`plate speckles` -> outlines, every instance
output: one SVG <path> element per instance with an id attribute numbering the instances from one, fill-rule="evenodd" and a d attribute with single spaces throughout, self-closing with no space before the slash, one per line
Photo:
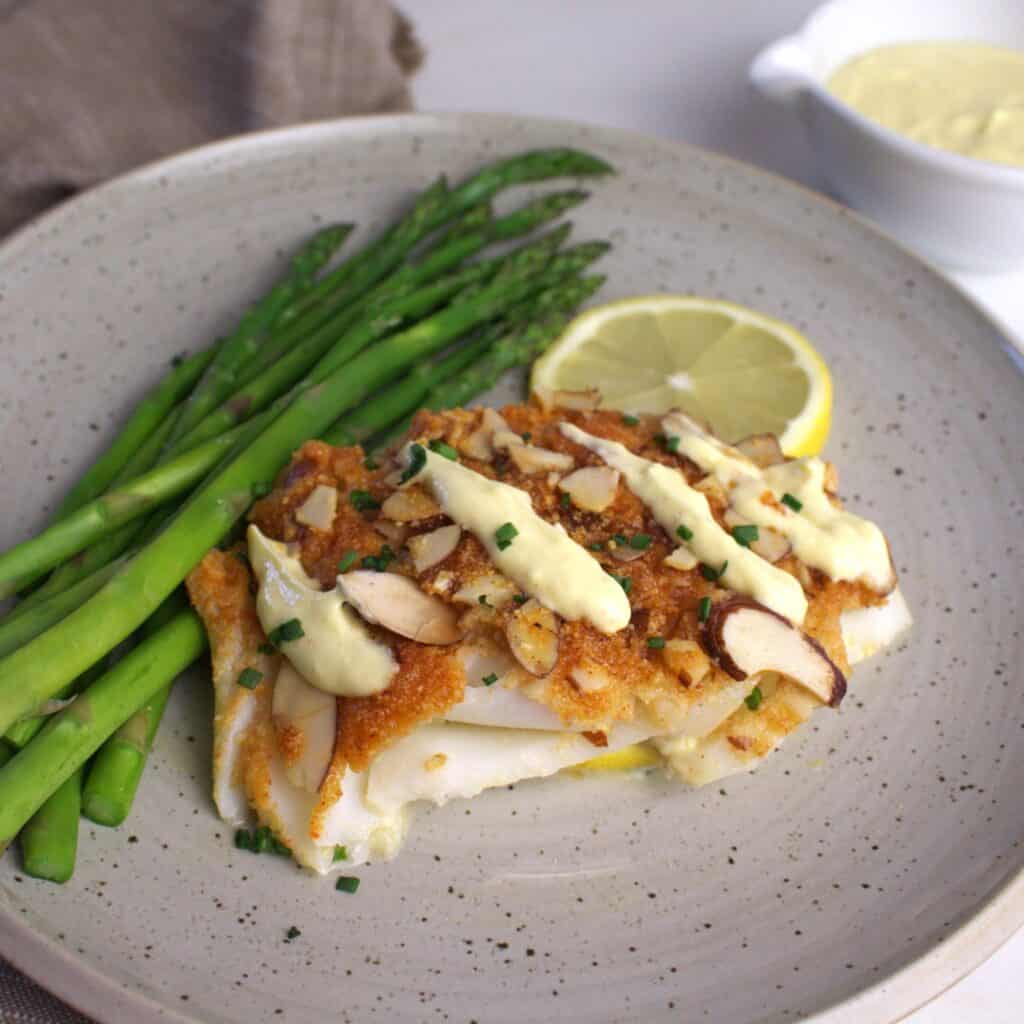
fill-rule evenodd
<path id="1" fill-rule="evenodd" d="M 887 529 L 917 624 L 900 651 L 858 670 L 841 713 L 823 712 L 757 774 L 691 793 L 660 779 L 601 777 L 529 783 L 421 814 L 410 846 L 395 863 L 362 869 L 359 894 L 346 897 L 278 859 L 236 851 L 208 801 L 208 685 L 200 672 L 179 683 L 133 818 L 117 833 L 85 826 L 75 881 L 63 890 L 20 877 L 13 856 L 0 865 L 0 951 L 101 1019 L 239 1021 L 487 1019 L 493 1021 L 680 1019 L 781 1024 L 848 999 L 829 1019 L 840 1024 L 887 1022 L 933 995 L 1001 942 L 1024 917 L 1020 823 L 1024 818 L 1024 709 L 1013 670 L 1024 658 L 1018 622 L 1024 453 L 1017 442 L 1024 384 L 1001 350 L 997 330 L 950 286 L 846 213 L 782 181 L 706 153 L 608 130 L 496 116 L 418 116 L 318 125 L 217 145 L 140 172 L 62 207 L 0 248 L 0 350 L 7 372 L 0 386 L 4 428 L 0 473 L 9 481 L 0 544 L 25 536 L 170 357 L 222 332 L 283 263 L 290 246 L 320 222 L 352 216 L 371 232 L 443 169 L 454 176 L 497 154 L 565 142 L 596 150 L 620 168 L 574 216 L 578 238 L 615 235 L 603 300 L 660 289 L 716 294 L 795 321 L 831 362 L 838 388 L 833 440 L 846 496 Z M 519 397 L 509 382 L 494 398 Z"/>

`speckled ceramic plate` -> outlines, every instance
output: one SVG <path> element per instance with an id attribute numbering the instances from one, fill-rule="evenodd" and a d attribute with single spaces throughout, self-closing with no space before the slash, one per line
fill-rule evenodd
<path id="1" fill-rule="evenodd" d="M 838 388 L 831 450 L 850 501 L 886 527 L 917 622 L 907 644 L 886 658 L 860 667 L 841 712 L 823 711 L 759 772 L 694 793 L 655 777 L 559 778 L 420 813 L 406 851 L 393 863 L 363 869 L 360 893 L 352 898 L 276 859 L 235 851 L 208 798 L 209 702 L 202 672 L 181 681 L 131 823 L 114 832 L 84 826 L 77 875 L 64 889 L 23 879 L 12 855 L 0 867 L 0 954 L 102 1021 L 304 1022 L 315 1021 L 697 1021 L 776 1024 L 818 1014 L 836 1024 L 889 1022 L 928 999 L 987 956 L 1024 918 L 1024 730 L 1019 623 L 1024 382 L 995 327 L 943 279 L 837 206 L 755 170 L 696 150 L 604 129 L 495 116 L 416 116 L 318 125 L 219 144 L 132 174 L 63 207 L 0 248 L 1 477 L 5 482 L 0 544 L 24 536 L 89 458 L 169 356 L 220 333 L 272 276 L 292 244 L 324 219 L 357 218 L 368 231 L 383 225 L 412 191 L 443 170 L 456 176 L 497 155 L 549 144 L 575 144 L 601 153 L 620 169 L 578 213 L 578 235 L 613 238 L 604 299 L 663 289 L 728 297 L 794 321 L 830 360 Z M 302 937 L 282 942 L 292 924 Z"/>

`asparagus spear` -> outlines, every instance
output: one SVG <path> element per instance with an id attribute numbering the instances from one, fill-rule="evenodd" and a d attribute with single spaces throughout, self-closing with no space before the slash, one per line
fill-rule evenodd
<path id="1" fill-rule="evenodd" d="M 87 504 L 36 536 L 0 554 L 0 598 L 16 592 L 25 578 L 38 576 L 117 528 L 147 513 L 157 506 L 186 491 L 203 477 L 235 443 L 241 431 L 237 428 L 214 438 Z"/>
<path id="2" fill-rule="evenodd" d="M 435 409 L 458 407 L 489 388 L 505 370 L 526 363 L 550 344 L 567 322 L 566 313 L 552 312 L 525 328 L 518 325 L 519 317 L 508 317 L 485 330 L 482 335 L 442 358 L 414 368 L 406 376 L 375 396 L 373 400 L 342 417 L 322 438 L 328 443 L 339 446 L 358 444 L 386 430 L 389 437 L 405 429 L 412 414 L 422 406 Z M 563 310 L 570 310 L 588 297 L 603 283 L 604 277 L 595 276 L 567 282 L 557 289 L 557 297 L 548 296 L 548 304 L 555 310 L 561 301 Z M 536 303 L 526 302 L 529 312 L 539 311 Z M 381 447 L 376 440 L 370 447 Z"/>
<path id="3" fill-rule="evenodd" d="M 283 278 L 253 307 L 242 318 L 232 335 L 224 342 L 191 393 L 169 439 L 170 444 L 183 435 L 230 391 L 237 372 L 260 346 L 267 331 L 278 319 L 287 306 L 310 288 L 317 274 L 330 259 L 354 228 L 353 224 L 338 224 L 322 229 L 303 245 L 293 258 Z"/>
<path id="4" fill-rule="evenodd" d="M 131 652 L 70 705 L 50 719 L 36 738 L 0 768 L 0 852 L 5 848 L 52 793 L 79 770 L 98 747 L 125 720 L 197 658 L 207 646 L 205 634 L 196 614 L 185 610 Z"/>
<path id="5" fill-rule="evenodd" d="M 91 596 L 113 576 L 124 560 L 117 560 L 106 565 L 65 590 L 29 607 L 18 606 L 14 613 L 0 624 L 0 656 L 13 651 L 57 622 Z"/>
<path id="6" fill-rule="evenodd" d="M 248 508 L 253 484 L 271 480 L 292 450 L 308 437 L 315 436 L 345 411 L 391 380 L 406 367 L 436 351 L 472 327 L 496 317 L 529 296 L 575 272 L 560 264 L 544 274 L 547 257 L 521 251 L 516 275 L 489 286 L 470 299 L 459 301 L 408 329 L 398 332 L 329 375 L 323 382 L 300 393 L 264 431 L 208 483 L 202 486 L 156 539 L 141 551 L 92 597 L 60 623 L 0 661 L 0 729 L 6 730 L 16 719 L 56 693 L 134 631 Z"/>
<path id="7" fill-rule="evenodd" d="M 83 767 L 79 766 L 45 801 L 26 823 L 19 835 L 24 872 L 32 877 L 64 884 L 72 877 L 76 858 L 81 802 Z"/>
<path id="8" fill-rule="evenodd" d="M 493 268 L 480 264 L 451 274 L 431 284 L 381 303 L 358 308 L 361 318 L 356 314 L 342 317 L 340 328 L 331 320 L 251 381 L 220 408 L 212 412 L 182 440 L 191 447 L 212 437 L 217 437 L 254 413 L 265 408 L 300 379 L 330 350 L 339 363 L 351 357 L 377 339 L 392 331 L 405 320 L 423 316 L 455 295 L 466 286 L 486 276 Z"/>
<path id="9" fill-rule="evenodd" d="M 217 435 L 263 407 L 294 383 L 331 347 L 336 345 L 335 360 L 348 358 L 379 335 L 382 329 L 397 324 L 387 322 L 390 317 L 419 315 L 433 298 L 428 288 L 410 289 L 427 284 L 483 248 L 489 241 L 517 238 L 558 216 L 587 197 L 585 192 L 576 190 L 543 196 L 489 225 L 483 216 L 488 206 L 472 208 L 421 262 L 403 265 L 361 301 L 346 310 L 340 318 L 331 319 L 255 377 L 181 439 L 180 447 L 189 447 Z M 467 268 L 466 274 L 484 277 L 497 260 Z M 447 290 L 444 283 L 458 284 L 456 274 L 435 283 L 440 294 Z"/>
<path id="10" fill-rule="evenodd" d="M 496 162 L 481 169 L 454 190 L 449 191 L 445 188 L 430 217 L 424 219 L 423 228 L 419 237 L 425 236 L 429 231 L 475 206 L 488 202 L 502 190 L 512 186 L 560 177 L 579 177 L 598 176 L 613 173 L 613 168 L 603 160 L 591 154 L 569 148 L 553 148 L 518 154 Z M 365 251 L 361 258 L 374 261 L 378 256 L 378 250 L 386 245 L 394 233 L 402 227 L 401 222 Z M 311 293 L 299 305 L 299 309 L 313 305 L 319 297 Z M 332 287 L 331 275 L 327 275 L 320 286 L 328 293 Z"/>
<path id="11" fill-rule="evenodd" d="M 206 350 L 176 361 L 169 372 L 138 404 L 109 447 L 83 475 L 63 499 L 54 516 L 55 521 L 78 508 L 103 492 L 138 449 L 165 419 L 173 407 L 189 393 L 219 350 L 219 343 Z"/>
<path id="12" fill-rule="evenodd" d="M 14 755 L 17 749 L 4 740 L 0 738 L 0 767 L 7 763 Z"/>

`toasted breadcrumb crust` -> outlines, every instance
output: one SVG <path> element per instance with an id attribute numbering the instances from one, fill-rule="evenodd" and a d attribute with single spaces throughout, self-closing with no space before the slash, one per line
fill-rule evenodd
<path id="1" fill-rule="evenodd" d="M 499 447 L 490 458 L 479 458 L 483 410 L 418 413 L 407 434 L 408 441 L 442 440 L 456 449 L 465 466 L 528 492 L 536 514 L 564 529 L 611 573 L 630 581 L 631 623 L 610 637 L 584 621 L 559 622 L 557 660 L 552 671 L 540 679 L 521 671 L 509 682 L 548 706 L 568 725 L 588 731 L 598 745 L 615 722 L 633 719 L 638 709 L 665 724 L 732 680 L 701 652 L 698 612 L 703 597 L 718 601 L 729 594 L 699 571 L 670 568 L 663 561 L 678 546 L 622 482 L 611 504 L 598 514 L 575 506 L 557 489 L 561 473 L 527 471 Z M 333 587 L 341 560 L 357 568 L 363 559 L 392 555 L 386 569 L 413 578 L 424 591 L 458 608 L 464 638 L 509 650 L 504 634 L 517 602 L 466 603 L 459 591 L 497 573 L 483 546 L 465 530 L 449 557 L 417 574 L 404 541 L 450 523 L 430 499 L 420 502 L 422 518 L 395 524 L 380 508 L 396 490 L 396 461 L 385 456 L 371 469 L 361 448 L 337 448 L 312 440 L 301 447 L 278 479 L 276 489 L 253 508 L 251 519 L 267 537 L 293 545 L 307 573 L 325 589 Z M 313 817 L 313 836 L 339 795 L 345 770 L 364 770 L 379 752 L 423 723 L 440 716 L 463 699 L 467 680 L 456 648 L 426 646 L 371 626 L 374 636 L 391 647 L 400 667 L 390 688 L 377 696 L 339 699 L 337 744 Z M 256 614 L 251 577 L 245 565 L 233 555 L 212 551 L 189 579 L 189 592 L 211 636 L 215 678 L 225 679 L 251 664 L 260 669 L 258 646 L 264 639 Z M 597 436 L 618 441 L 645 458 L 679 469 L 694 486 L 704 477 L 696 465 L 668 450 L 660 437 L 660 418 L 643 416 L 636 425 L 612 411 L 543 410 L 534 406 L 510 406 L 500 411 L 511 432 L 530 445 L 571 456 L 572 470 L 603 464 L 595 454 L 565 438 L 558 425 L 566 420 Z M 833 581 L 789 555 L 775 564 L 801 581 L 809 601 L 803 629 L 820 643 L 843 672 L 848 668 L 840 625 L 842 612 L 879 603 L 883 599 L 863 584 Z M 739 758 L 756 758 L 802 721 L 783 699 L 793 685 L 784 681 L 771 689 L 757 714 L 741 709 L 716 730 Z M 338 489 L 337 511 L 328 529 L 302 523 L 296 513 L 316 487 L 324 485 Z M 720 487 L 704 486 L 714 516 L 725 529 L 726 496 Z M 627 560 L 616 558 L 615 550 L 638 533 L 650 536 L 650 544 Z M 266 746 L 269 712 L 254 725 L 253 743 Z M 413 484 L 403 493 L 428 497 Z M 250 782 L 259 789 L 257 766 Z M 283 754 L 293 754 L 285 736 Z"/>

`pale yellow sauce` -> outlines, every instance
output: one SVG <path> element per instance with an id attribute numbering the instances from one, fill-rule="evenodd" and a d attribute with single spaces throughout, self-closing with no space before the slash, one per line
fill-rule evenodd
<path id="1" fill-rule="evenodd" d="M 730 506 L 738 516 L 748 523 L 775 530 L 786 538 L 801 561 L 838 581 L 862 581 L 877 591 L 887 591 L 893 583 L 893 569 L 884 535 L 875 524 L 833 505 L 825 491 L 825 463 L 816 457 L 788 461 L 762 470 L 738 453 L 705 434 L 696 432 L 688 422 L 671 414 L 662 421 L 666 434 L 679 437 L 678 451 L 727 488 Z M 787 493 L 803 506 L 797 512 L 786 505 L 777 505 Z M 767 489 L 776 502 L 766 505 L 762 500 Z"/>
<path id="2" fill-rule="evenodd" d="M 529 495 L 519 489 L 488 478 L 467 467 L 427 450 L 426 463 L 412 481 L 427 488 L 449 518 L 478 538 L 499 571 L 516 583 L 519 588 L 567 620 L 586 620 L 603 633 L 614 633 L 628 626 L 632 610 L 624 590 L 583 547 L 573 541 L 559 524 L 548 523 L 534 512 Z M 508 522 L 518 531 L 506 548 L 499 547 L 495 533 Z M 407 465 L 411 445 L 403 451 L 403 460 Z"/>
<path id="3" fill-rule="evenodd" d="M 1024 167 L 1024 52 L 970 42 L 934 41 L 880 47 L 852 59 L 832 75 L 827 84 L 830 92 L 863 115 L 918 142 L 979 159 Z"/>
<path id="4" fill-rule="evenodd" d="M 717 523 L 704 494 L 689 485 L 681 471 L 635 455 L 620 443 L 593 436 L 571 424 L 563 423 L 560 428 L 566 437 L 595 453 L 608 465 L 620 472 L 628 487 L 650 510 L 654 517 L 671 538 L 676 539 L 678 526 L 685 526 L 693 534 L 685 543 L 699 560 L 715 570 L 726 569 L 720 578 L 723 586 L 748 595 L 797 624 L 802 623 L 807 609 L 807 600 L 800 584 L 794 577 L 770 564 L 739 543 Z"/>
<path id="5" fill-rule="evenodd" d="M 247 533 L 249 558 L 259 583 L 256 612 L 267 635 L 280 625 L 294 619 L 299 621 L 305 635 L 282 645 L 281 651 L 296 670 L 315 688 L 340 696 L 367 696 L 381 692 L 390 684 L 398 666 L 389 647 L 374 640 L 358 616 L 346 606 L 336 590 L 322 591 L 305 572 L 298 558 L 288 553 L 286 545 L 267 539 L 254 524 Z"/>

